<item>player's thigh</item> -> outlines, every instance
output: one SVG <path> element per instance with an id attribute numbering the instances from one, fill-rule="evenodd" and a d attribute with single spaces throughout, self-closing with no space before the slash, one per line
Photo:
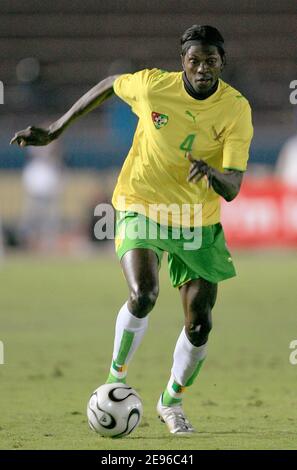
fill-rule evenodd
<path id="1" fill-rule="evenodd" d="M 157 255 L 153 250 L 144 248 L 135 248 L 126 252 L 121 259 L 121 264 L 130 292 L 135 294 L 140 293 L 150 293 L 153 295 L 157 296 L 159 289 L 159 263 Z"/>
<path id="2" fill-rule="evenodd" d="M 191 280 L 179 288 L 186 321 L 192 323 L 198 322 L 205 317 L 211 318 L 211 311 L 216 302 L 218 286 L 217 283 L 210 282 L 202 278 Z"/>

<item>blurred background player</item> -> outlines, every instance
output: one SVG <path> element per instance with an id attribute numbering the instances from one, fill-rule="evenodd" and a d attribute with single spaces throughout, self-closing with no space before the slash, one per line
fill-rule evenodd
<path id="1" fill-rule="evenodd" d="M 211 312 L 216 300 L 218 282 L 234 276 L 235 271 L 230 254 L 226 247 L 222 227 L 220 223 L 219 195 L 229 202 L 238 195 L 247 162 L 252 129 L 250 108 L 247 101 L 242 95 L 219 78 L 225 64 L 224 40 L 216 27 L 195 25 L 185 31 L 181 39 L 183 72 L 169 73 L 156 69 L 110 77 L 102 81 L 79 100 L 65 115 L 45 129 L 31 127 L 16 134 L 12 141 L 22 146 L 31 145 L 46 145 L 56 138 L 78 117 L 90 111 L 115 93 L 130 105 L 139 118 L 138 125 L 130 152 L 120 175 L 113 197 L 113 203 L 118 212 L 118 235 L 124 222 L 131 226 L 142 220 L 151 204 L 157 203 L 182 205 L 188 203 L 193 206 L 197 203 L 202 204 L 202 248 L 198 250 L 185 250 L 183 242 L 177 242 L 172 235 L 166 240 L 146 238 L 139 240 L 125 236 L 123 240 L 116 239 L 116 248 L 130 291 L 129 299 L 122 307 L 117 317 L 113 356 L 108 382 L 125 381 L 128 364 L 141 341 L 148 326 L 148 316 L 158 297 L 158 272 L 163 252 L 168 251 L 170 274 L 172 285 L 179 288 L 185 317 L 185 325 L 177 341 L 174 353 L 171 377 L 158 402 L 157 411 L 161 421 L 166 422 L 170 432 L 177 435 L 190 434 L 195 430 L 183 413 L 182 399 L 185 389 L 193 383 L 206 357 L 206 346 L 212 322 Z M 139 203 L 145 203 L 145 211 L 129 212 L 129 207 Z M 145 218 L 149 225 L 159 221 Z M 191 227 L 195 223 L 191 211 Z M 120 203 L 126 197 L 127 204 Z"/>
<path id="2" fill-rule="evenodd" d="M 58 141 L 55 141 L 44 147 L 28 147 L 28 161 L 24 168 L 22 177 L 24 192 L 24 205 L 20 228 L 21 243 L 27 247 L 39 251 L 48 252 L 56 247 L 58 235 L 60 231 L 60 210 L 63 185 L 62 160 L 63 158 L 61 146 Z"/>

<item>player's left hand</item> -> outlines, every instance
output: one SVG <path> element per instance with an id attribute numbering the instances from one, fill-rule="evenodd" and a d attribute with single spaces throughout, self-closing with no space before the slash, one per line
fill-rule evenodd
<path id="1" fill-rule="evenodd" d="M 204 176 L 208 177 L 208 173 L 210 168 L 208 164 L 204 161 L 201 159 L 197 160 L 192 157 L 191 153 L 188 152 L 187 155 L 188 160 L 191 162 L 189 173 L 187 180 L 189 182 L 196 183 L 200 181 Z"/>

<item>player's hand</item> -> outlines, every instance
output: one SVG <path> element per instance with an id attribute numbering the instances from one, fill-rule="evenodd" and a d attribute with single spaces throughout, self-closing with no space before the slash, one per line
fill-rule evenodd
<path id="1" fill-rule="evenodd" d="M 29 145 L 40 146 L 46 145 L 50 143 L 53 139 L 48 129 L 38 128 L 34 126 L 29 126 L 29 127 L 16 133 L 10 142 L 10 145 L 15 144 L 21 147 L 24 147 Z"/>
<path id="2" fill-rule="evenodd" d="M 196 183 L 200 181 L 204 176 L 208 177 L 208 173 L 210 168 L 208 164 L 202 160 L 201 159 L 197 160 L 192 157 L 191 153 L 188 152 L 187 155 L 188 160 L 192 163 L 189 170 L 189 174 L 187 180 L 189 182 Z"/>

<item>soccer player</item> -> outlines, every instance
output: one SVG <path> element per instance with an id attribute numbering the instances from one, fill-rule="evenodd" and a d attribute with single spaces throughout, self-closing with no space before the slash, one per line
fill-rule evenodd
<path id="1" fill-rule="evenodd" d="M 181 39 L 181 57 L 183 72 L 171 72 L 155 69 L 109 77 L 99 83 L 76 102 L 68 112 L 46 129 L 30 127 L 15 134 L 11 142 L 20 145 L 45 145 L 55 139 L 77 118 L 91 111 L 114 93 L 131 106 L 139 119 L 132 146 L 121 171 L 113 196 L 113 204 L 117 212 L 116 250 L 130 291 L 128 301 L 124 303 L 117 316 L 113 355 L 108 382 L 125 382 L 128 364 L 144 336 L 148 323 L 148 317 L 155 304 L 158 294 L 158 272 L 163 252 L 167 252 L 171 283 L 179 289 L 186 321 L 175 346 L 171 375 L 157 405 L 158 416 L 174 435 L 190 435 L 194 430 L 181 407 L 185 389 L 193 384 L 205 359 L 207 343 L 212 324 L 212 310 L 216 300 L 218 282 L 235 276 L 235 269 L 224 239 L 223 229 L 220 223 L 220 196 L 229 202 L 238 195 L 247 164 L 249 148 L 253 132 L 250 106 L 242 94 L 219 78 L 226 62 L 223 37 L 215 27 L 194 25 L 185 31 Z M 187 228 L 195 235 L 195 228 L 200 233 L 189 247 Z M 163 224 L 159 214 L 168 207 L 167 224 Z M 140 237 L 133 236 L 143 224 L 145 228 Z M 182 219 L 184 206 L 188 220 Z M 178 225 L 176 214 L 180 216 Z M 162 233 L 167 226 L 167 234 Z"/>

